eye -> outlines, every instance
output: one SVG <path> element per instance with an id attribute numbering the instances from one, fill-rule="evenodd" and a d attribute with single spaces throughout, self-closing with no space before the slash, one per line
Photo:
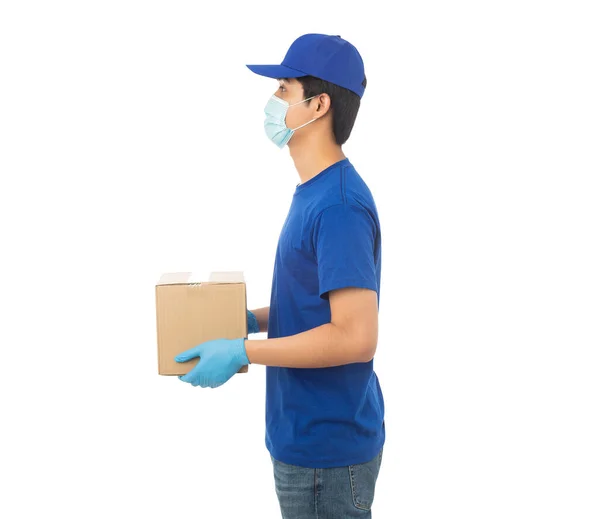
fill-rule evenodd
<path id="1" fill-rule="evenodd" d="M 279 88 L 279 90 L 284 91 L 285 89 L 283 85 L 280 85 Z"/>

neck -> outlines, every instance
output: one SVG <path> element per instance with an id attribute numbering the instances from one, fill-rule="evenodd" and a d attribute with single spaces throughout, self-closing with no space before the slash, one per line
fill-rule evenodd
<path id="1" fill-rule="evenodd" d="M 315 135 L 310 141 L 303 141 L 294 143 L 290 142 L 290 154 L 293 160 L 301 181 L 301 183 L 305 183 L 333 164 L 346 158 L 340 146 L 335 143 L 334 139 L 328 140 L 324 139 L 320 136 Z"/>

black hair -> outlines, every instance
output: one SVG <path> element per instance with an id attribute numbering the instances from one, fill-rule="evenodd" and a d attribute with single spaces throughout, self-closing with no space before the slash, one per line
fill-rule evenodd
<path id="1" fill-rule="evenodd" d="M 344 144 L 349 138 L 355 122 L 360 106 L 360 102 L 361 98 L 353 91 L 312 76 L 304 76 L 296 78 L 303 87 L 304 99 L 321 94 L 328 94 L 331 100 L 330 110 L 332 111 L 332 127 L 336 143 L 340 146 Z M 365 76 L 362 85 L 366 89 L 367 80 Z"/>

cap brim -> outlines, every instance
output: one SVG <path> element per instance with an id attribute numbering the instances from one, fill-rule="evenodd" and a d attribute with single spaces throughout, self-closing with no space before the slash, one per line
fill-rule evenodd
<path id="1" fill-rule="evenodd" d="M 262 76 L 276 79 L 279 78 L 295 78 L 309 75 L 303 72 L 281 65 L 246 65 L 251 71 L 257 74 Z"/>

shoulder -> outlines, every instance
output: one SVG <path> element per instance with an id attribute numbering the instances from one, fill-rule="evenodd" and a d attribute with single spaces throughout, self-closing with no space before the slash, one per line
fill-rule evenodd
<path id="1" fill-rule="evenodd" d="M 331 175 L 327 184 L 323 186 L 323 189 L 315 199 L 314 208 L 318 214 L 321 212 L 335 206 L 360 207 L 367 208 L 374 207 L 374 201 L 370 189 L 356 170 L 352 164 L 348 164 L 341 168 L 336 175 Z"/>

